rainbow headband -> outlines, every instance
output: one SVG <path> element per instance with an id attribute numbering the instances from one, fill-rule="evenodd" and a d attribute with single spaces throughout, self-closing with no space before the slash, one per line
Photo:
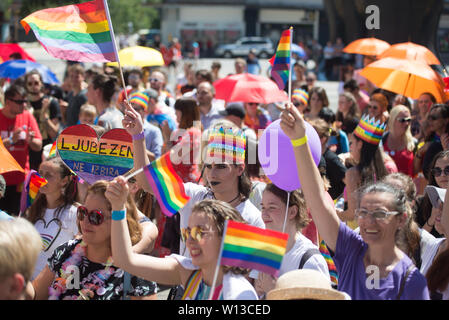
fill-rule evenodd
<path id="1" fill-rule="evenodd" d="M 297 89 L 293 90 L 292 98 L 296 98 L 300 101 L 306 106 L 308 105 L 309 94 L 305 91 L 301 89 Z"/>
<path id="2" fill-rule="evenodd" d="M 386 127 L 386 123 L 380 123 L 380 120 L 375 121 L 375 117 L 370 119 L 368 115 L 364 115 L 360 120 L 358 125 L 354 131 L 355 135 L 364 141 L 374 145 L 378 145 L 382 137 Z"/>
<path id="3" fill-rule="evenodd" d="M 220 163 L 243 164 L 245 160 L 246 137 L 243 131 L 233 132 L 233 129 L 213 128 L 210 133 L 207 148 L 207 154 L 206 163 Z"/>
<path id="4" fill-rule="evenodd" d="M 129 100 L 130 103 L 134 103 L 144 108 L 145 112 L 148 108 L 149 98 L 149 96 L 143 92 L 135 92 L 130 95 Z"/>

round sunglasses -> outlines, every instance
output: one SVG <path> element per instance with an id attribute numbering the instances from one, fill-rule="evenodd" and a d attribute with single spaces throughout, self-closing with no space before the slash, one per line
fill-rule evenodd
<path id="1" fill-rule="evenodd" d="M 449 166 L 447 166 L 444 168 L 436 167 L 432 169 L 431 168 L 431 173 L 436 177 L 438 177 L 442 175 L 443 172 L 445 176 L 449 176 Z"/>
<path id="2" fill-rule="evenodd" d="M 181 235 L 182 241 L 186 242 L 189 237 L 190 236 L 193 240 L 200 241 L 201 241 L 205 233 L 212 233 L 215 231 L 211 231 L 205 230 L 200 226 L 196 226 L 192 228 L 181 228 Z"/>
<path id="3" fill-rule="evenodd" d="M 105 218 L 102 212 L 98 210 L 94 210 L 90 211 L 85 207 L 83 206 L 79 206 L 77 210 L 77 217 L 80 221 L 84 220 L 85 216 L 89 217 L 88 218 L 89 223 L 96 226 L 101 225 L 104 221 Z"/>

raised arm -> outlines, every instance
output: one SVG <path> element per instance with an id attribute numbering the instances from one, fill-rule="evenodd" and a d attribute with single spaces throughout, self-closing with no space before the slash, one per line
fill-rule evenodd
<path id="1" fill-rule="evenodd" d="M 334 208 L 326 200 L 324 185 L 317 167 L 314 162 L 313 158 L 307 143 L 294 147 L 294 152 L 298 170 L 298 174 L 305 199 L 319 232 L 331 250 L 335 252 L 339 228 L 340 221 Z M 284 133 L 292 140 L 296 140 L 305 137 L 305 124 L 303 119 L 298 110 L 292 104 L 288 104 L 286 108 L 281 115 L 281 121 L 280 125 Z"/>
<path id="2" fill-rule="evenodd" d="M 126 101 L 125 102 L 126 108 L 124 118 L 122 121 L 123 126 L 131 136 L 135 136 L 143 132 L 143 121 L 139 113 Z M 134 169 L 136 170 L 140 169 L 145 166 L 151 163 L 150 162 L 147 156 L 147 152 L 144 138 L 138 139 L 137 140 L 133 138 L 133 151 Z M 143 172 L 136 176 L 136 179 L 141 187 L 146 191 L 154 194 L 152 189 L 147 180 Z"/>
<path id="3" fill-rule="evenodd" d="M 117 211 L 125 210 L 125 204 L 128 193 L 128 187 L 123 177 L 118 177 L 109 184 L 105 195 L 112 205 L 113 214 L 111 226 L 111 237 L 112 253 L 114 264 L 131 274 L 149 281 L 153 281 L 169 285 L 182 284 L 182 279 L 181 274 L 184 270 L 176 260 L 172 258 L 158 258 L 133 252 L 131 241 L 126 218 L 118 220 L 114 213 Z"/>

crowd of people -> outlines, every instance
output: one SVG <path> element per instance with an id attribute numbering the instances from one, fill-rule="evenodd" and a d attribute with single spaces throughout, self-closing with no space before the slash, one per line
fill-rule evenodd
<path id="1" fill-rule="evenodd" d="M 281 108 L 278 103 L 263 104 L 256 101 L 226 102 L 215 98 L 214 82 L 220 78 L 220 63 L 214 62 L 209 69 L 195 69 L 191 62 L 183 61 L 183 71 L 177 76 L 175 90 L 168 90 L 166 68 L 124 70 L 125 85 L 121 83 L 118 70 L 106 66 L 87 69 L 81 64 L 70 64 L 62 86 L 48 86 L 35 69 L 14 81 L 5 81 L 0 96 L 0 132 L 4 146 L 26 172 L 5 172 L 0 178 L 0 299 L 104 300 L 117 299 L 157 299 L 160 288 L 171 288 L 170 299 L 301 299 L 406 300 L 449 299 L 449 249 L 445 240 L 449 234 L 449 201 L 445 202 L 449 178 L 449 105 L 438 101 L 425 89 L 416 101 L 366 84 L 355 73 L 342 81 L 338 101 L 330 101 L 324 88 L 317 86 L 315 73 L 298 59 L 294 66 L 291 100 Z M 114 128 L 123 128 L 133 139 L 134 172 L 167 153 L 190 201 L 171 218 L 163 214 L 145 174 L 141 173 L 129 179 L 119 176 L 110 181 L 99 180 L 89 185 L 70 171 L 59 155 L 49 155 L 50 147 L 64 129 L 78 124 L 90 125 L 99 136 Z M 278 278 L 256 270 L 217 265 L 227 219 L 286 233 L 289 237 Z M 264 173 L 255 152 L 264 129 L 276 120 L 292 142 L 301 189 L 288 192 L 273 184 Z M 21 213 L 20 201 L 25 178 L 32 169 L 48 181 L 40 190 L 31 206 Z M 306 137 L 305 122 L 313 126 L 319 136 L 322 153 L 319 165 L 315 165 Z M 235 59 L 235 74 L 254 70 L 245 59 Z M 234 156 L 221 162 L 210 154 L 227 155 L 231 149 Z M 228 137 L 217 144 L 211 137 L 218 133 Z M 325 47 L 324 58 L 331 54 Z M 328 254 L 319 249 L 323 244 Z"/>

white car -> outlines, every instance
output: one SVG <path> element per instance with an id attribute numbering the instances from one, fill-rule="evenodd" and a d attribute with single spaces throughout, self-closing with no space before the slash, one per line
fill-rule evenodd
<path id="1" fill-rule="evenodd" d="M 263 37 L 243 37 L 238 40 L 234 43 L 230 44 L 225 44 L 221 45 L 216 49 L 215 53 L 217 57 L 231 58 L 241 56 L 247 56 L 250 50 L 253 49 L 256 55 L 260 58 L 269 58 L 274 54 L 275 50 L 272 42 L 269 38 Z"/>

